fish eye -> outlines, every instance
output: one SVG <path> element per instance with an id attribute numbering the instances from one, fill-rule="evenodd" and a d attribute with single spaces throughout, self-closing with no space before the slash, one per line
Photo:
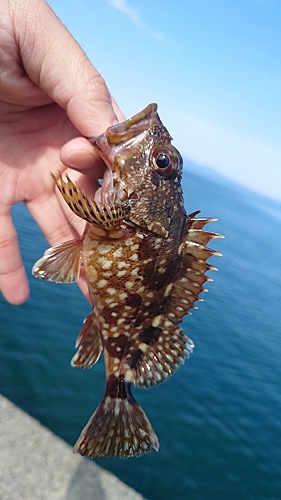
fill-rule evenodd
<path id="1" fill-rule="evenodd" d="M 161 147 L 157 146 L 152 149 L 151 156 L 153 166 L 158 175 L 165 178 L 168 178 L 176 174 L 181 169 L 182 163 L 182 159 L 180 153 L 172 146 Z"/>
<path id="2" fill-rule="evenodd" d="M 166 154 L 162 153 L 160 153 L 157 158 L 156 161 L 157 167 L 161 169 L 166 169 L 169 165 L 170 161 L 168 156 Z"/>

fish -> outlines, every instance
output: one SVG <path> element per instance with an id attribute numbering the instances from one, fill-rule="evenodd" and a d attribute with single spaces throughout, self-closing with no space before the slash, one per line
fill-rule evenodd
<path id="1" fill-rule="evenodd" d="M 81 237 L 57 245 L 47 250 L 33 267 L 33 276 L 45 280 L 63 284 L 76 282 L 83 266 L 93 306 L 85 320 L 76 342 L 77 350 L 71 362 L 74 367 L 89 368 L 96 364 L 103 350 L 106 373 L 105 395 L 80 435 L 74 447 L 74 452 L 93 458 L 98 456 L 126 458 L 142 455 L 159 448 L 158 438 L 147 416 L 132 394 L 132 386 L 151 388 L 168 379 L 185 362 L 195 345 L 179 325 L 197 301 L 203 301 L 199 294 L 205 290 L 203 283 L 211 280 L 205 272 L 217 269 L 206 261 L 211 257 L 220 254 L 207 246 L 210 240 L 221 236 L 204 230 L 204 225 L 217 219 L 198 217 L 200 210 L 186 214 L 181 183 L 183 164 L 181 153 L 171 144 L 172 138 L 158 116 L 156 104 L 151 104 L 142 111 L 124 122 L 111 126 L 101 136 L 88 139 L 106 165 L 104 177 L 93 198 L 89 198 L 83 190 L 66 175 L 51 174 L 59 191 L 74 214 L 86 221 L 85 231 Z"/>

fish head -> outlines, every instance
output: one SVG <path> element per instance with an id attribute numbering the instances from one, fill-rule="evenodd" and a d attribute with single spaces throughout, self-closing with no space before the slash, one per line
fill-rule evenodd
<path id="1" fill-rule="evenodd" d="M 143 229 L 151 231 L 159 235 L 167 237 L 169 232 L 169 228 L 175 215 L 179 212 L 184 216 L 183 202 L 181 185 L 182 167 L 182 158 L 179 152 L 171 143 L 172 139 L 168 131 L 162 123 L 157 113 L 157 104 L 151 104 L 142 111 L 125 122 L 109 127 L 103 135 L 89 140 L 98 151 L 107 166 L 101 187 L 96 194 L 95 200 L 103 204 L 115 202 L 128 204 L 129 208 L 127 222 L 138 225 Z"/>

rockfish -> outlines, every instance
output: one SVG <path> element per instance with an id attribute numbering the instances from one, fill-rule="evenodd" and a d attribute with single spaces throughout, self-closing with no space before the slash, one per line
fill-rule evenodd
<path id="1" fill-rule="evenodd" d="M 171 143 L 172 137 L 159 119 L 156 103 L 151 105 L 129 120 L 108 128 L 104 134 L 90 141 L 106 164 L 104 179 L 94 198 L 90 200 L 79 186 L 60 174 L 54 180 L 65 201 L 76 215 L 88 222 L 81 238 L 60 244 L 46 251 L 43 257 L 34 265 L 33 276 L 58 283 L 72 283 L 78 280 L 81 265 L 84 267 L 93 307 L 77 339 L 78 350 L 72 360 L 72 366 L 88 368 L 95 364 L 103 350 L 106 369 L 106 386 L 104 398 L 82 432 L 74 448 L 75 452 L 92 457 L 100 456 L 129 457 L 141 455 L 159 447 L 158 439 L 146 415 L 131 393 L 131 384 L 149 388 L 169 378 L 191 353 L 194 345 L 178 325 L 199 297 L 204 282 L 210 279 L 204 273 L 215 268 L 206 262 L 209 257 L 219 254 L 206 246 L 210 240 L 220 236 L 203 230 L 205 224 L 216 219 L 196 218 L 200 211 L 186 215 L 181 186 L 182 158 L 179 152 Z"/>

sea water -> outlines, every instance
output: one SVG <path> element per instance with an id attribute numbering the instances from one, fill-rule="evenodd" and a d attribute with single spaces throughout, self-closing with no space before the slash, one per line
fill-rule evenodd
<path id="1" fill-rule="evenodd" d="M 204 301 L 184 322 L 185 333 L 194 341 L 196 348 L 190 358 L 171 379 L 158 387 L 147 390 L 133 389 L 135 396 L 146 412 L 159 438 L 160 450 L 139 458 L 125 459 L 96 459 L 97 464 L 111 471 L 150 500 L 190 499 L 199 500 L 279 500 L 281 496 L 281 277 L 281 204 L 218 178 L 210 179 L 185 170 L 183 182 L 186 209 L 189 213 L 201 208 L 203 216 L 218 217 L 218 222 L 209 224 L 208 229 L 224 234 L 225 240 L 213 240 L 211 246 L 225 255 L 221 258 L 215 257 L 210 261 L 219 268 L 219 272 L 209 272 L 215 282 L 206 284 L 210 292 L 203 294 Z M 13 217 L 18 230 L 21 248 L 31 287 L 31 298 L 21 307 L 10 306 L 0 297 L 0 392 L 71 444 L 75 442 L 81 430 L 102 398 L 104 390 L 104 368 L 102 359 L 90 370 L 71 369 L 70 360 L 75 351 L 74 344 L 84 318 L 91 309 L 75 285 L 58 285 L 37 280 L 31 277 L 32 264 L 41 257 L 48 244 L 22 204 L 13 208 Z"/>

